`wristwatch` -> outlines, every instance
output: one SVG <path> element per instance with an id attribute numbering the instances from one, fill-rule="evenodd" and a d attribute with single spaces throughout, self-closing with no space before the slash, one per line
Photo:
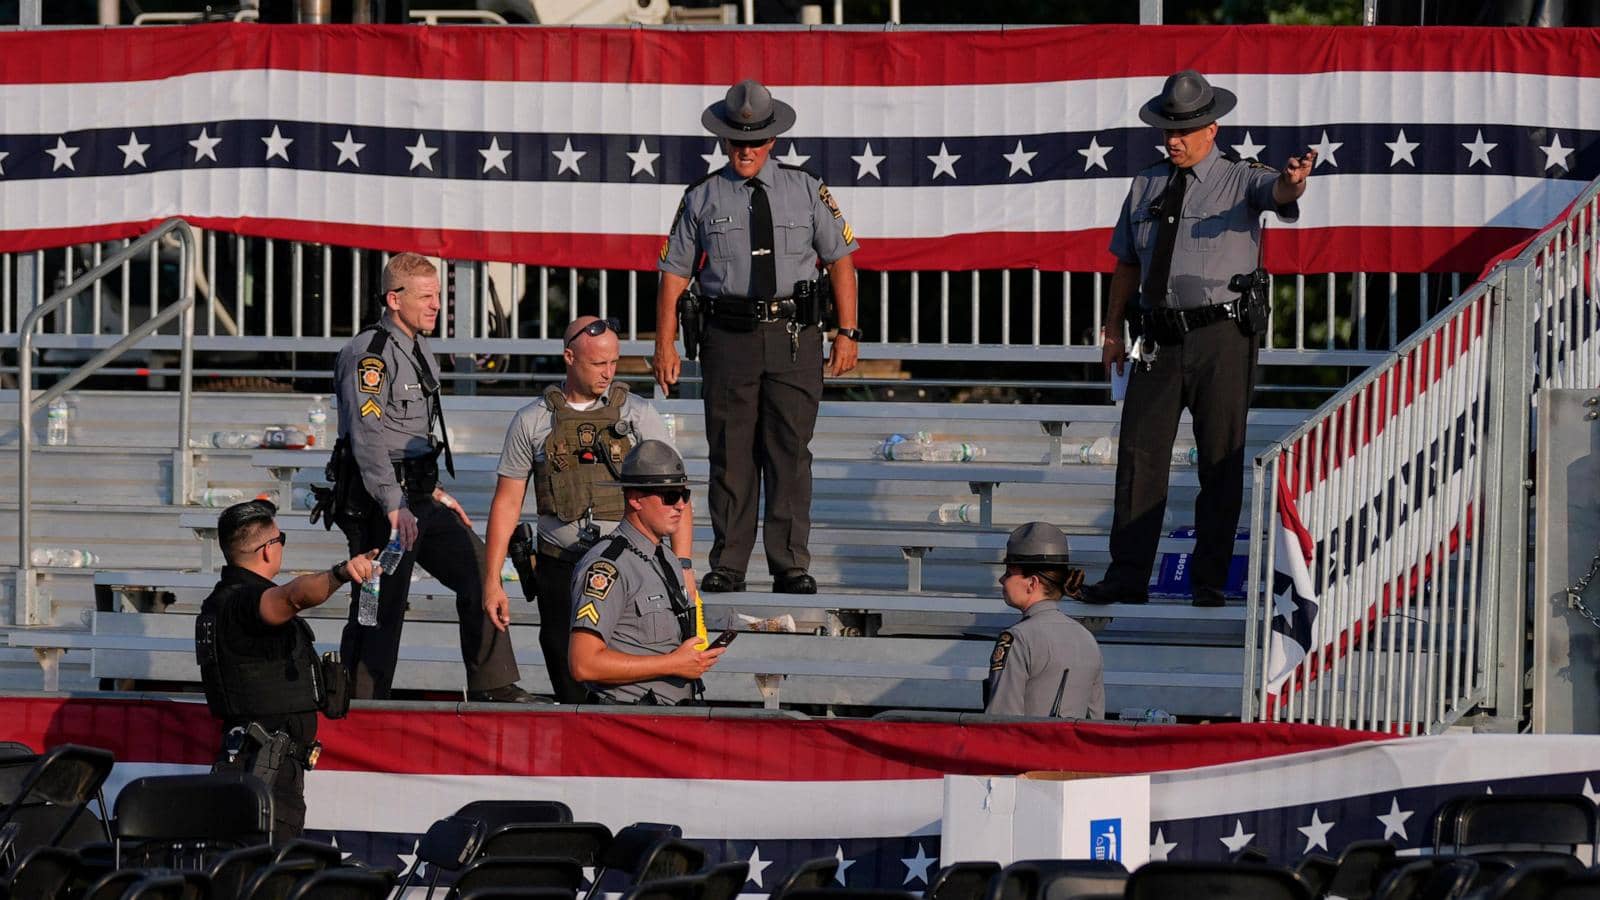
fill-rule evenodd
<path id="1" fill-rule="evenodd" d="M 353 580 L 348 572 L 348 561 L 340 561 L 332 566 L 328 570 L 338 583 L 343 584 L 348 583 Z"/>
<path id="2" fill-rule="evenodd" d="M 836 330 L 836 336 L 847 338 L 855 342 L 860 343 L 862 336 L 862 332 L 856 328 L 847 328 L 841 327 Z"/>
<path id="3" fill-rule="evenodd" d="M 678 557 L 678 561 L 681 569 L 686 570 L 692 569 L 693 565 L 693 560 L 688 557 Z"/>

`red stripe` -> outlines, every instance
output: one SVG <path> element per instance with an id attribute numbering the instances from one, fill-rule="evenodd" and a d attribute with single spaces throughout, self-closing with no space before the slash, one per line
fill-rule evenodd
<path id="1" fill-rule="evenodd" d="M 1470 71 L 1600 77 L 1600 29 L 1181 27 L 1098 26 L 978 31 L 673 31 L 630 28 L 526 28 L 212 25 L 169 28 L 12 32 L 0 35 L 0 80 L 14 84 L 103 82 L 159 79 L 192 72 L 267 68 L 400 77 L 502 81 L 650 82 L 723 85 L 751 76 L 773 85 L 895 86 L 1017 83 L 1134 76 L 1158 77 L 1189 66 L 1224 78 L 1233 73 L 1289 74 L 1331 71 Z"/>
<path id="2" fill-rule="evenodd" d="M 512 262 L 565 267 L 654 270 L 662 235 L 608 235 L 562 232 L 485 232 L 444 229 L 420 229 L 278 219 L 186 216 L 193 225 L 230 233 L 391 251 L 411 250 L 452 259 Z M 1450 272 L 1476 271 L 1483 259 L 1522 239 L 1530 230 L 1503 228 L 1444 228 L 1340 227 L 1273 231 L 1267 239 L 1267 266 L 1276 273 L 1314 273 L 1329 271 L 1417 271 Z M 1047 271 L 1110 272 L 1116 260 L 1106 251 L 1111 230 L 967 233 L 936 238 L 862 238 L 856 265 L 869 270 L 908 270 L 1039 269 Z M 0 253 L 139 236 L 161 220 L 148 220 L 73 228 L 0 231 Z"/>
<path id="3" fill-rule="evenodd" d="M 356 709 L 344 720 L 322 723 L 319 736 L 326 746 L 321 767 L 338 770 L 459 775 L 685 778 L 800 781 L 828 781 L 935 778 L 947 773 L 1009 774 L 1038 769 L 1104 773 L 1136 773 L 1191 768 L 1345 745 L 1374 738 L 1372 734 L 1311 726 L 1237 724 L 1139 728 L 1077 723 L 973 724 L 815 720 L 730 719 L 558 712 L 470 713 Z M 70 742 L 108 748 L 122 761 L 206 764 L 217 749 L 217 727 L 202 704 L 152 700 L 30 697 L 0 700 L 0 736 L 38 748 Z"/>

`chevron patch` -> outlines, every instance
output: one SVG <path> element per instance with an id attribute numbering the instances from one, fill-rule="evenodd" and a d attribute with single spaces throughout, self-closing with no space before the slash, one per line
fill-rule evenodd
<path id="1" fill-rule="evenodd" d="M 576 613 L 576 619 L 581 621 L 585 620 L 595 625 L 599 625 L 599 616 L 598 611 L 594 602 L 590 601 L 581 606 Z"/>
<path id="2" fill-rule="evenodd" d="M 374 399 L 368 398 L 360 408 L 360 413 L 361 417 L 366 417 L 370 415 L 382 418 L 382 408 Z"/>

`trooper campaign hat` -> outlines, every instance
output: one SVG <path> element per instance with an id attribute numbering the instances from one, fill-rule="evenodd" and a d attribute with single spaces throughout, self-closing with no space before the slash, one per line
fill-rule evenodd
<path id="1" fill-rule="evenodd" d="M 746 79 L 730 87 L 723 100 L 712 103 L 702 114 L 702 125 L 717 136 L 736 140 L 763 141 L 788 131 L 796 122 L 796 112 L 791 106 L 773 98 L 769 89 L 754 79 Z"/>
<path id="2" fill-rule="evenodd" d="M 1196 128 L 1212 123 L 1232 110 L 1238 101 L 1236 95 L 1229 90 L 1213 87 L 1202 74 L 1192 69 L 1180 71 L 1168 77 L 1160 94 L 1146 103 L 1139 111 L 1140 118 L 1149 125 L 1166 130 L 1184 130 Z"/>
<path id="3" fill-rule="evenodd" d="M 1056 526 L 1042 522 L 1030 522 L 1015 529 L 1008 539 L 1003 563 L 1007 565 L 1030 566 L 1066 566 L 1070 562 L 1067 538 Z"/>
<path id="4" fill-rule="evenodd" d="M 688 487 L 698 483 L 689 481 L 682 458 L 670 444 L 657 440 L 645 440 L 629 451 L 623 460 L 618 472 L 619 478 L 615 481 L 597 482 L 601 485 L 645 490 Z"/>

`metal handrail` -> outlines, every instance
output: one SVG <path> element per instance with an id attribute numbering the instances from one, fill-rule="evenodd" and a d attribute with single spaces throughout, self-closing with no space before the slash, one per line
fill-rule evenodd
<path id="1" fill-rule="evenodd" d="M 190 464 L 189 439 L 193 362 L 193 307 L 196 296 L 194 261 L 198 245 L 192 228 L 182 218 L 170 218 L 41 302 L 25 316 L 19 327 L 18 388 L 19 483 L 17 607 L 12 623 L 19 625 L 34 625 L 34 571 L 30 557 L 31 529 L 31 460 L 33 415 L 127 351 L 130 347 L 181 315 L 179 430 L 173 475 L 173 500 L 179 504 L 187 500 Z M 129 332 L 122 340 L 96 354 L 48 389 L 34 397 L 32 387 L 32 342 L 36 330 L 44 316 L 78 295 L 168 234 L 176 234 L 180 242 L 179 277 L 181 294 L 177 302 Z"/>

